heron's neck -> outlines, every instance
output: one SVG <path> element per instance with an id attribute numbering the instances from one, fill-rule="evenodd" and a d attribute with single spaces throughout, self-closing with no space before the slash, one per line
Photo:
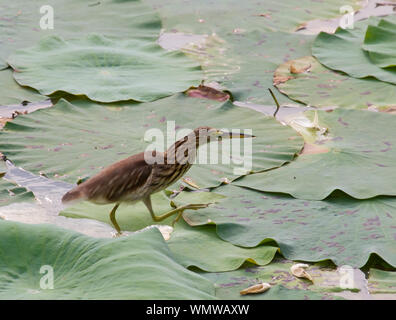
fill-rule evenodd
<path id="1" fill-rule="evenodd" d="M 190 135 L 192 136 L 187 136 L 175 142 L 165 153 L 166 163 L 192 164 L 195 160 L 197 153 L 199 145 L 199 141 L 194 136 Z"/>

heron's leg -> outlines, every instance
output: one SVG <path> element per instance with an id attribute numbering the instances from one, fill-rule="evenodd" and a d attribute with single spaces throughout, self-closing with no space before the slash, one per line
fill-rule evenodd
<path id="1" fill-rule="evenodd" d="M 117 232 L 120 236 L 121 233 L 121 230 L 115 218 L 115 215 L 116 211 L 120 204 L 118 202 L 114 207 L 110 213 L 110 219 L 113 225 L 117 231 Z"/>
<path id="2" fill-rule="evenodd" d="M 144 205 L 145 204 L 149 211 L 153 220 L 157 222 L 161 221 L 169 217 L 178 213 L 178 215 L 174 221 L 173 221 L 172 225 L 179 220 L 182 215 L 183 211 L 187 209 L 191 209 L 195 210 L 208 207 L 209 204 L 191 204 L 178 207 L 170 211 L 159 216 L 156 216 L 153 211 L 151 203 L 151 199 L 150 196 L 144 199 L 143 198 Z"/>
<path id="3" fill-rule="evenodd" d="M 181 218 L 184 211 L 185 210 L 183 210 L 179 212 L 177 216 L 173 221 L 171 225 L 172 225 L 173 228 L 176 222 L 177 223 L 180 219 Z"/>

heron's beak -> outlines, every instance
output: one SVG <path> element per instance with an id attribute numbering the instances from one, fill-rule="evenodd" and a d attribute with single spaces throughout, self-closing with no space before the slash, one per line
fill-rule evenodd
<path id="1" fill-rule="evenodd" d="M 239 133 L 224 131 L 218 130 L 217 134 L 221 137 L 233 139 L 237 138 L 241 139 L 242 138 L 255 138 L 256 136 L 248 134 L 243 133 Z"/>

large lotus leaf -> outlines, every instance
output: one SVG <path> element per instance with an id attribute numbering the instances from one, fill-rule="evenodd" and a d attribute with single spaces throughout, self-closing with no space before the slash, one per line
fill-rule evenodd
<path id="1" fill-rule="evenodd" d="M 377 26 L 372 25 L 368 26 L 365 36 L 364 41 L 362 48 L 367 51 L 370 59 L 373 63 L 382 68 L 392 67 L 396 66 L 396 24 L 389 21 L 381 20 Z"/>
<path id="2" fill-rule="evenodd" d="M 396 272 L 379 270 L 380 269 L 370 269 L 369 271 L 368 288 L 370 293 L 391 293 L 396 294 Z"/>
<path id="3" fill-rule="evenodd" d="M 279 66 L 274 73 L 274 83 L 279 90 L 293 100 L 309 105 L 320 107 L 336 106 L 344 108 L 353 108 L 384 107 L 394 105 L 396 100 L 396 86 L 392 84 L 376 80 L 371 78 L 365 79 L 357 79 L 334 71 L 326 68 L 322 65 L 313 57 L 308 56 L 299 59 L 287 61 Z M 295 72 L 291 73 L 290 68 Z"/>
<path id="4" fill-rule="evenodd" d="M 17 82 L 14 79 L 12 75 L 12 69 L 8 69 L 0 71 L 0 106 L 3 105 L 19 104 L 24 101 L 35 102 L 42 101 L 48 99 L 48 98 L 40 94 L 34 90 L 29 88 L 19 86 Z"/>
<path id="5" fill-rule="evenodd" d="M 293 31 L 301 24 L 311 20 L 332 18 L 340 15 L 340 7 L 346 5 L 350 5 L 356 8 L 358 4 L 353 0 L 334 0 L 330 1 L 298 0 L 278 1 L 274 0 L 258 1 L 216 0 L 218 1 L 204 0 L 200 1 L 186 0 L 145 0 L 160 12 L 164 26 L 168 30 L 175 29 L 182 32 L 193 33 L 207 33 L 228 34 L 234 32 L 258 30 L 275 31 L 284 31 L 288 32 Z"/>
<path id="6" fill-rule="evenodd" d="M 34 200 L 34 196 L 32 192 L 22 187 L 17 186 L 6 180 L 0 178 L 0 206 L 4 206 L 17 202 L 25 202 Z"/>
<path id="7" fill-rule="evenodd" d="M 159 129 L 166 139 L 167 121 L 175 121 L 176 128 L 187 128 L 192 129 L 200 126 L 207 125 L 219 128 L 238 129 L 251 129 L 256 138 L 249 139 L 252 143 L 252 158 L 244 157 L 246 163 L 252 159 L 252 171 L 258 171 L 278 167 L 291 160 L 297 152 L 301 150 L 303 142 L 301 137 L 292 129 L 279 123 L 270 117 L 266 117 L 255 111 L 235 106 L 229 102 L 223 103 L 188 97 L 182 94 L 147 104 L 134 104 L 100 105 L 87 101 L 76 101 L 72 104 L 62 100 L 52 108 L 39 110 L 31 114 L 18 116 L 14 121 L 8 123 L 0 133 L 0 150 L 19 166 L 34 173 L 43 172 L 50 178 L 58 178 L 75 183 L 79 177 L 92 176 L 105 166 L 133 154 L 146 150 L 154 141 L 144 142 L 145 131 L 149 129 Z M 230 164 L 222 160 L 222 156 L 228 153 L 219 154 L 219 164 L 195 164 L 186 175 L 202 188 L 217 186 L 226 178 L 232 180 L 245 173 L 237 171 L 244 165 L 240 163 L 246 141 L 234 140 L 240 147 L 241 154 L 238 160 L 228 158 Z M 228 143 L 223 143 L 224 149 Z M 172 124 L 168 122 L 170 130 Z M 62 134 L 58 133 L 62 127 Z"/>
<path id="8" fill-rule="evenodd" d="M 297 198 L 315 200 L 322 200 L 336 190 L 341 190 L 353 197 L 359 199 L 364 199 L 374 197 L 378 195 L 396 195 L 396 186 L 394 182 L 396 178 L 395 164 L 396 158 L 396 138 L 393 133 L 396 123 L 396 117 L 388 114 L 359 110 L 336 109 L 332 112 L 318 111 L 319 125 L 328 129 L 328 133 L 325 139 L 317 140 L 313 145 L 317 151 L 303 153 L 295 160 L 289 164 L 278 169 L 263 173 L 254 174 L 236 182 L 236 184 L 263 191 L 288 193 Z M 313 113 L 308 110 L 307 115 L 313 118 Z"/>
<path id="9" fill-rule="evenodd" d="M 306 279 L 297 278 L 291 274 L 290 268 L 294 263 L 284 260 L 278 259 L 268 265 L 263 267 L 254 266 L 242 268 L 235 271 L 218 273 L 202 273 L 203 276 L 213 282 L 215 286 L 216 296 L 221 299 L 228 299 L 232 300 L 237 299 L 271 300 L 276 299 L 286 300 L 290 299 L 303 300 L 312 299 L 316 300 L 321 299 L 340 299 L 331 293 L 335 291 L 342 291 L 337 281 L 339 278 L 338 272 L 333 269 L 316 266 L 310 266 L 307 270 L 314 280 L 314 284 Z M 240 291 L 261 282 L 269 283 L 272 287 L 267 291 L 260 294 L 240 295 Z"/>
<path id="10" fill-rule="evenodd" d="M 58 91 L 62 91 L 78 95 L 85 95 L 94 100 L 104 102 L 110 102 L 122 100 L 151 101 L 188 89 L 191 85 L 198 85 L 202 78 L 201 66 L 180 52 L 167 52 L 151 40 L 136 39 L 124 40 L 96 35 L 89 35 L 88 37 L 74 40 L 64 40 L 55 36 L 48 37 L 41 40 L 38 45 L 30 48 L 17 50 L 8 60 L 9 64 L 15 69 L 14 77 L 19 84 L 35 88 L 42 94 L 48 95 Z"/>
<path id="11" fill-rule="evenodd" d="M 213 285 L 200 276 L 189 271 L 174 261 L 159 231 L 155 229 L 116 239 L 96 239 L 49 225 L 29 225 L 5 221 L 0 223 L 0 299 L 187 299 L 213 299 L 214 292 Z M 44 289 L 40 287 L 40 281 L 45 282 L 45 274 L 49 276 L 48 269 L 40 274 L 43 266 L 53 267 L 53 289 Z"/>
<path id="12" fill-rule="evenodd" d="M 174 255 L 175 259 L 185 267 L 197 267 L 208 272 L 234 270 L 241 266 L 246 260 L 259 265 L 264 265 L 270 262 L 278 249 L 277 247 L 268 245 L 254 248 L 243 248 L 235 246 L 218 238 L 214 228 L 210 226 L 194 227 L 189 226 L 183 220 L 176 223 L 168 241 L 169 248 Z M 165 225 L 170 225 L 175 218 L 171 217 L 159 223 L 154 222 L 144 204 L 140 202 L 129 206 L 125 206 L 121 205 L 117 211 L 116 216 L 117 221 L 123 231 L 136 231 L 154 224 Z M 85 202 L 63 210 L 60 214 L 68 217 L 96 219 L 110 224 L 109 213 L 113 206 L 111 205 L 101 206 L 90 204 Z M 219 201 L 227 201 L 223 196 L 210 192 L 183 192 L 172 200 L 177 206 L 190 203 L 213 203 Z M 163 194 L 157 194 L 152 197 L 154 211 L 158 215 L 162 214 L 172 209 L 169 204 L 169 200 Z"/>
<path id="13" fill-rule="evenodd" d="M 214 226 L 207 226 L 191 227 L 183 221 L 177 225 L 173 234 L 168 242 L 169 248 L 174 255 L 176 260 L 184 266 L 189 267 L 194 266 L 206 271 L 213 272 L 234 270 L 240 267 L 246 261 L 259 265 L 265 265 L 270 263 L 278 249 L 278 247 L 271 245 L 263 245 L 252 248 L 246 248 L 235 246 L 230 243 L 218 238 Z"/>
<path id="14" fill-rule="evenodd" d="M 396 263 L 395 232 L 394 228 L 396 221 L 396 197 L 381 197 L 359 201 L 346 196 L 335 197 L 322 201 L 312 201 L 296 199 L 286 195 L 279 195 L 251 190 L 230 185 L 217 187 L 216 192 L 228 196 L 227 200 L 203 210 L 192 213 L 186 212 L 183 217 L 191 225 L 204 225 L 208 223 L 208 219 L 217 225 L 217 233 L 224 240 L 240 246 L 253 247 L 265 240 L 272 239 L 276 241 L 284 257 L 291 260 L 318 261 L 330 259 L 337 265 L 349 265 L 353 267 L 362 267 L 368 259 L 371 253 L 376 253 L 394 267 Z"/>
<path id="15" fill-rule="evenodd" d="M 150 37 L 154 40 L 158 35 L 162 25 L 158 16 L 150 7 L 138 0 L 103 0 L 96 2 L 89 0 L 33 0 L 27 1 L 19 0 L 2 1 L 0 8 L 1 15 L 0 26 L 2 31 L 0 35 L 0 69 L 7 66 L 6 61 L 9 55 L 17 49 L 23 48 L 33 45 L 43 37 L 56 34 L 68 39 L 79 37 L 92 33 L 97 33 L 110 36 L 117 36 Z M 40 22 L 48 11 L 48 7 L 44 6 L 51 6 L 54 14 L 54 29 L 41 29 Z M 39 12 L 43 6 L 43 13 Z"/>
<path id="16" fill-rule="evenodd" d="M 203 59 L 201 63 L 208 81 L 217 81 L 224 87 L 230 90 L 235 100 L 262 104 L 275 105 L 273 99 L 267 89 L 272 87 L 272 79 L 273 73 L 279 64 L 291 59 L 296 58 L 310 54 L 310 48 L 313 40 L 312 36 L 274 32 L 266 33 L 258 31 L 239 34 L 231 34 L 225 38 L 225 41 L 217 43 L 219 50 L 215 53 L 198 50 L 192 52 L 199 59 Z M 292 102 L 286 97 L 281 95 L 277 97 L 280 103 L 283 104 Z M 213 47 L 208 44 L 207 49 L 213 51 Z M 209 62 L 205 60 L 208 55 L 210 57 Z"/>
<path id="17" fill-rule="evenodd" d="M 360 78 L 373 77 L 385 82 L 396 83 L 396 72 L 395 68 L 383 69 L 372 63 L 368 53 L 362 49 L 362 45 L 368 24 L 374 25 L 378 24 L 378 18 L 371 18 L 365 21 L 355 23 L 354 29 L 346 29 L 338 28 L 334 34 L 330 34 L 322 32 L 318 35 L 313 44 L 312 49 L 312 54 L 325 66 L 334 70 L 341 71 L 355 78 Z"/>

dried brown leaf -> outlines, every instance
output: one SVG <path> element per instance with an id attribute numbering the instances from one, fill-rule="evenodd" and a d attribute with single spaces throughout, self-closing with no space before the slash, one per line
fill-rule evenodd
<path id="1" fill-rule="evenodd" d="M 312 276 L 308 273 L 305 269 L 309 267 L 307 264 L 297 263 L 299 264 L 294 264 L 290 269 L 292 274 L 296 277 L 301 278 L 305 278 L 313 282 Z"/>
<path id="2" fill-rule="evenodd" d="M 262 293 L 270 289 L 271 287 L 271 285 L 267 283 L 261 282 L 263 283 L 256 284 L 249 287 L 240 291 L 240 293 L 241 295 L 254 294 Z"/>

